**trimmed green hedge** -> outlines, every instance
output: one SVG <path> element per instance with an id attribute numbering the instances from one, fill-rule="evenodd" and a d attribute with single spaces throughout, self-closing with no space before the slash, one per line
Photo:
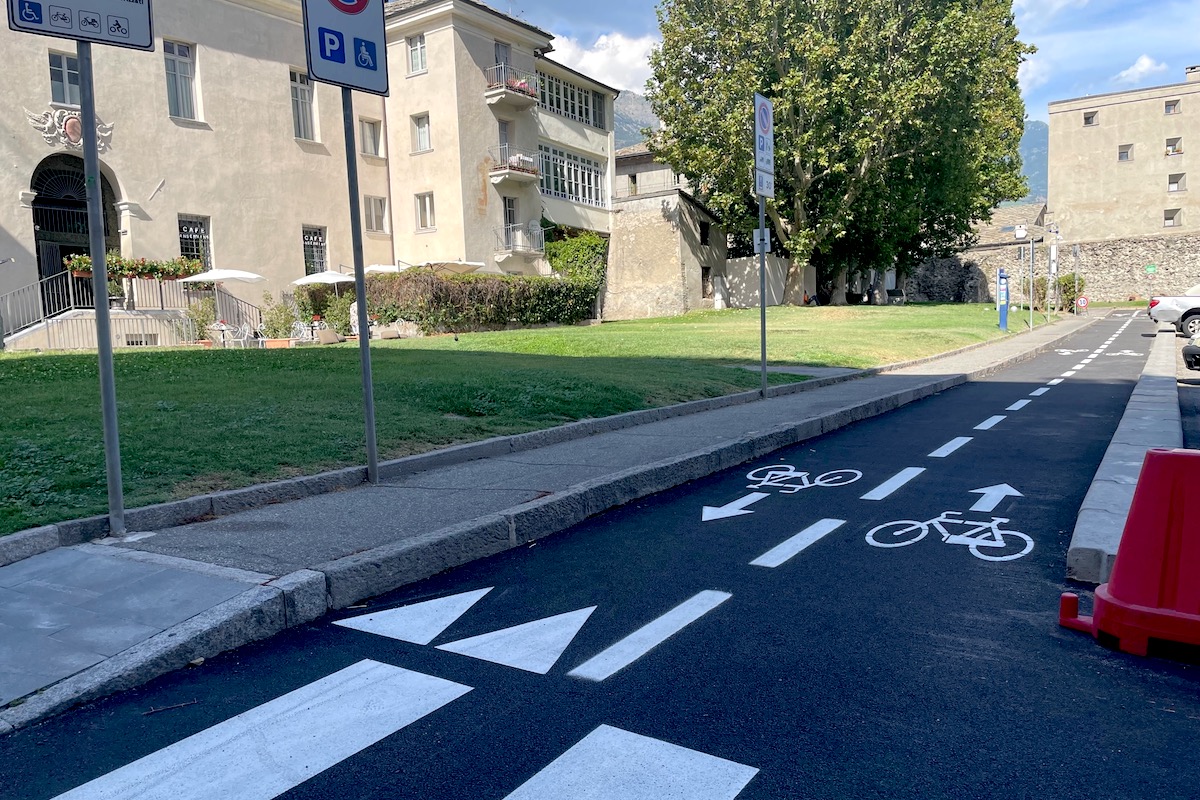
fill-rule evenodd
<path id="1" fill-rule="evenodd" d="M 594 279 L 521 276 L 441 275 L 428 270 L 412 269 L 396 275 L 369 276 L 366 285 L 369 311 L 385 324 L 400 320 L 414 322 L 423 333 L 498 330 L 512 325 L 525 326 L 550 323 L 573 324 L 591 317 L 601 284 Z"/>

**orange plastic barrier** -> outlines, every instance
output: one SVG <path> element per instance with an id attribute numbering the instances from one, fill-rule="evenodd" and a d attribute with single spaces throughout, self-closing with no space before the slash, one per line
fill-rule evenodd
<path id="1" fill-rule="evenodd" d="M 1093 616 L 1078 615 L 1078 595 L 1064 592 L 1060 600 L 1060 624 L 1110 641 L 1124 652 L 1145 656 L 1150 638 L 1200 646 L 1200 451 L 1176 449 L 1149 449 L 1146 454 L 1109 581 L 1095 589 Z"/>

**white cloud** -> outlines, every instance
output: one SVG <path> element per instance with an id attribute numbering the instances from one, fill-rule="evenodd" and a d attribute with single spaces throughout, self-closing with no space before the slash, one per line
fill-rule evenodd
<path id="1" fill-rule="evenodd" d="M 1151 75 L 1167 71 L 1168 67 L 1165 63 L 1157 62 L 1146 54 L 1142 54 L 1130 67 L 1117 74 L 1113 79 L 1119 84 L 1136 84 L 1141 82 Z"/>
<path id="2" fill-rule="evenodd" d="M 657 38 L 650 36 L 632 38 L 618 32 L 600 35 L 592 46 L 586 48 L 575 39 L 560 37 L 554 39 L 554 50 L 549 57 L 614 88 L 644 93 L 646 80 L 650 77 L 649 55 L 652 48 L 659 43 Z"/>
<path id="3" fill-rule="evenodd" d="M 1089 0 L 1013 0 L 1013 11 L 1016 16 L 1020 29 L 1039 30 L 1045 28 L 1063 11 L 1067 9 L 1080 9 L 1088 5 Z"/>
<path id="4" fill-rule="evenodd" d="M 1018 69 L 1018 79 L 1023 96 L 1024 95 L 1045 84 L 1051 79 L 1052 70 L 1048 60 L 1035 54 L 1022 63 Z"/>

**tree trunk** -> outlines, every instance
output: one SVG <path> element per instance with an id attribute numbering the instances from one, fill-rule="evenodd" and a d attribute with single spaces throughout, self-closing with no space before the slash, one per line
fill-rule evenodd
<path id="1" fill-rule="evenodd" d="M 835 306 L 844 306 L 848 304 L 847 299 L 848 274 L 845 269 L 839 271 L 835 280 L 835 285 L 834 290 L 830 298 L 829 304 Z"/>

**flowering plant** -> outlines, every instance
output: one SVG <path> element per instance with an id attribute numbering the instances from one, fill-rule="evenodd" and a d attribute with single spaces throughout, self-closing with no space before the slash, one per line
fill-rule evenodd
<path id="1" fill-rule="evenodd" d="M 105 264 L 108 278 L 137 278 L 161 280 L 172 280 L 197 274 L 204 271 L 204 265 L 200 260 L 181 257 L 159 261 L 142 258 L 123 258 L 115 249 L 106 253 Z M 64 259 L 64 265 L 70 272 L 88 275 L 92 274 L 92 261 L 89 255 L 73 255 Z"/>

